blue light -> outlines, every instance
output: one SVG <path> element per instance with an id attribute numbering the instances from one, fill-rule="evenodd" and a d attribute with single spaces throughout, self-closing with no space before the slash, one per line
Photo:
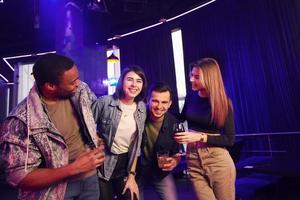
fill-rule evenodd
<path id="1" fill-rule="evenodd" d="M 103 80 L 103 82 L 102 83 L 107 86 L 116 86 L 118 82 L 118 79 L 116 78 L 111 78 Z"/>

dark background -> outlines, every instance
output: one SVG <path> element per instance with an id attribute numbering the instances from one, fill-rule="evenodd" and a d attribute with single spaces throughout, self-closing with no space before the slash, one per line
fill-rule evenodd
<path id="1" fill-rule="evenodd" d="M 86 82 L 91 83 L 98 75 L 106 73 L 105 66 L 101 64 L 97 65 L 98 55 L 95 49 L 99 47 L 96 43 L 104 48 L 116 45 L 120 48 L 121 56 L 121 67 L 136 64 L 144 68 L 149 82 L 162 80 L 168 82 L 175 91 L 176 84 L 171 37 L 171 30 L 175 28 L 181 28 L 183 36 L 184 58 L 188 91 L 190 87 L 188 76 L 188 63 L 204 57 L 215 57 L 219 62 L 228 94 L 232 100 L 234 108 L 236 129 L 238 136 L 236 141 L 244 143 L 242 153 L 263 156 L 285 158 L 279 162 L 265 165 L 271 172 L 273 166 L 277 169 L 271 173 L 299 177 L 299 162 L 297 158 L 299 153 L 300 107 L 299 108 L 300 96 L 300 0 L 219 0 L 183 17 L 148 30 L 116 40 L 107 42 L 108 38 L 156 23 L 163 18 L 169 18 L 208 1 L 156 0 L 110 0 L 102 1 L 94 7 L 88 6 L 91 1 L 26 0 L 28 1 L 7 0 L 4 4 L 0 4 L 0 57 L 51 50 L 62 51 L 64 38 L 62 34 L 64 19 L 62 13 L 67 2 L 73 2 L 80 7 L 77 28 L 74 32 L 78 33 L 73 51 L 69 55 L 79 62 Z M 11 71 L 1 59 L 0 61 L 0 73 L 12 80 L 13 75 Z M 90 49 L 81 54 L 75 52 L 79 50 Z M 171 111 L 179 111 L 175 103 Z M 80 61 L 89 56 L 92 61 Z M 39 21 L 35 21 L 35 15 L 39 15 Z M 98 58 L 103 61 L 105 53 Z M 279 167 L 283 165 L 290 168 Z M 255 158 L 255 163 L 260 159 Z M 258 134 L 251 136 L 247 134 Z"/>

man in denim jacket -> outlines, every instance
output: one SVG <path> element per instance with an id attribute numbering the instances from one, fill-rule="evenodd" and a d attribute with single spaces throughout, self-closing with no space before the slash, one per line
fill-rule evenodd
<path id="1" fill-rule="evenodd" d="M 10 113 L 1 126 L 0 139 L 0 171 L 5 173 L 6 181 L 12 185 L 18 187 L 19 191 L 19 199 L 36 199 L 40 200 L 49 199 L 57 200 L 66 199 L 72 199 L 76 197 L 87 199 L 99 199 L 99 193 L 96 170 L 104 161 L 104 156 L 103 147 L 98 145 L 99 141 L 96 132 L 96 128 L 90 108 L 90 106 L 95 97 L 86 84 L 80 82 L 77 68 L 72 60 L 66 57 L 55 54 L 48 54 L 41 57 L 35 64 L 33 68 L 33 73 L 36 83 L 31 89 L 28 96 Z M 79 184 L 86 185 L 79 190 L 75 189 Z M 89 146 L 88 150 L 85 148 Z"/>

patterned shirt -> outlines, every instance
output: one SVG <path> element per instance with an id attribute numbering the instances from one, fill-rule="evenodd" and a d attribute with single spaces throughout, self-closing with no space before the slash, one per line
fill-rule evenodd
<path id="1" fill-rule="evenodd" d="M 35 84 L 31 89 L 28 96 L 12 111 L 2 124 L 0 132 L 0 171 L 5 173 L 6 181 L 16 187 L 28 173 L 38 168 L 58 168 L 68 164 L 68 149 L 64 140 L 60 133 L 49 119 L 46 109 L 42 102 L 37 88 Z M 89 139 L 91 143 L 97 144 L 96 128 L 91 111 L 90 106 L 92 102 L 96 98 L 85 83 L 81 83 L 71 100 L 76 110 L 80 113 L 80 119 L 84 126 L 84 130 L 83 134 Z M 67 182 L 68 181 L 64 180 L 43 189 L 37 190 L 27 190 L 19 189 L 19 199 L 52 200 L 60 200 L 64 199 Z"/>

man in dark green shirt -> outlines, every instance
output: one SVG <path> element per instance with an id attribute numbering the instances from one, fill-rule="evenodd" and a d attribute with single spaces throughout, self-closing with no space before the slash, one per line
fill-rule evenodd
<path id="1" fill-rule="evenodd" d="M 173 128 L 174 124 L 178 122 L 168 111 L 168 110 L 172 103 L 172 92 L 169 86 L 164 83 L 159 82 L 151 85 L 148 91 L 148 102 L 147 106 L 148 110 L 148 114 L 145 126 L 144 141 L 142 148 L 141 164 L 139 167 L 139 173 L 138 180 L 140 187 L 140 199 L 143 200 L 143 186 L 147 181 L 147 183 L 151 182 L 161 199 L 168 200 L 177 200 L 177 195 L 176 188 L 172 174 L 170 173 L 177 165 L 180 161 L 180 156 L 178 155 L 179 149 L 179 144 L 175 142 Z M 157 153 L 162 151 L 168 154 L 164 161 L 159 167 L 157 159 Z"/>

